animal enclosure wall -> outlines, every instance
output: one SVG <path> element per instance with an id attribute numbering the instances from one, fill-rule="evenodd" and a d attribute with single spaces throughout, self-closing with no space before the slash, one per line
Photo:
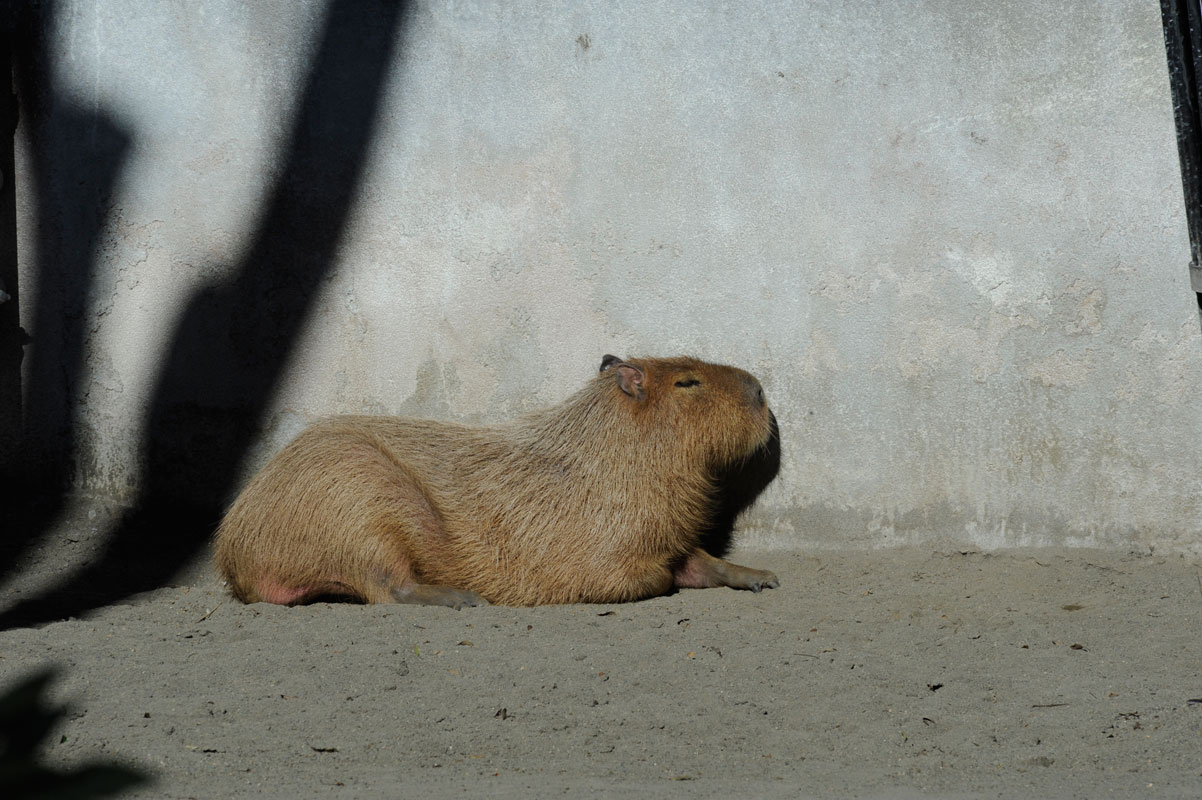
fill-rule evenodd
<path id="1" fill-rule="evenodd" d="M 311 420 L 336 412 L 407 414 L 473 422 L 497 421 L 562 399 L 598 370 L 602 355 L 692 355 L 746 367 L 761 377 L 780 424 L 783 456 L 779 478 L 744 521 L 743 543 L 773 547 L 849 547 L 944 542 L 970 547 L 1075 544 L 1202 551 L 1202 347 L 1186 267 L 1189 258 L 1159 12 L 1155 3 L 1102 0 L 1061 3 L 623 3 L 357 2 L 202 0 L 182 4 L 79 0 L 45 5 L 24 30 L 15 184 L 18 267 L 3 310 L 30 335 L 23 358 L 0 361 L 6 387 L 19 382 L 24 404 L 2 416 L 8 466 L 121 500 L 155 484 L 162 493 L 220 498 Z"/>

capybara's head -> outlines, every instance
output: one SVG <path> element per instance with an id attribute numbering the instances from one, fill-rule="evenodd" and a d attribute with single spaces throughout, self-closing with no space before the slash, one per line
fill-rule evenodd
<path id="1" fill-rule="evenodd" d="M 607 354 L 601 362 L 599 381 L 610 384 L 610 395 L 629 415 L 648 444 L 686 459 L 715 468 L 745 458 L 767 443 L 772 434 L 772 418 L 760 382 L 750 373 L 734 367 L 705 362 L 691 357 L 623 359 Z"/>

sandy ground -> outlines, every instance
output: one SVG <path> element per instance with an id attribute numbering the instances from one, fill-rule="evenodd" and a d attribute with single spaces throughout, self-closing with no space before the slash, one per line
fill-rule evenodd
<path id="1" fill-rule="evenodd" d="M 777 571 L 782 587 L 761 593 L 698 589 L 627 605 L 468 609 L 320 604 L 295 608 L 237 604 L 204 563 L 166 587 L 72 620 L 0 632 L 0 686 L 51 663 L 65 668 L 51 695 L 74 708 L 45 744 L 45 760 L 57 766 L 107 758 L 139 766 L 156 777 L 141 797 L 691 797 L 1127 797 L 1196 798 L 1202 795 L 1202 566 L 1196 558 L 1077 550 L 1014 551 L 991 554 L 905 550 L 849 553 L 737 552 L 735 560 Z M 79 536 L 53 542 L 0 591 L 0 608 L 30 594 L 44 571 L 85 555 Z"/>

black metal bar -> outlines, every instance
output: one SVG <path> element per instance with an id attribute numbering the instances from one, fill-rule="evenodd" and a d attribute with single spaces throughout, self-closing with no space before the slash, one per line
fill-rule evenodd
<path id="1" fill-rule="evenodd" d="M 1191 250 L 1190 276 L 1192 289 L 1196 295 L 1200 316 L 1202 316 L 1202 190 L 1202 97 L 1199 93 L 1198 77 L 1202 72 L 1202 11 L 1197 0 L 1161 0 L 1162 18 L 1176 127 L 1187 223 Z"/>
<path id="2" fill-rule="evenodd" d="M 21 366 L 26 337 L 20 326 L 16 229 L 15 133 L 17 121 L 17 103 L 12 88 L 13 41 L 16 33 L 11 23 L 0 22 L 0 480 L 9 488 L 9 477 L 18 468 L 14 456 L 18 449 L 22 422 L 22 399 Z"/>

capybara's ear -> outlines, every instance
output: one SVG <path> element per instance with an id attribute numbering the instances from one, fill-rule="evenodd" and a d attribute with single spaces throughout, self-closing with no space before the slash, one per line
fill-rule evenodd
<path id="1" fill-rule="evenodd" d="M 616 368 L 618 375 L 617 379 L 620 387 L 624 393 L 640 401 L 645 400 L 644 374 L 642 370 L 627 363 L 619 363 Z"/>
<path id="2" fill-rule="evenodd" d="M 624 360 L 611 354 L 605 354 L 603 357 L 599 372 L 603 372 L 622 362 Z"/>

